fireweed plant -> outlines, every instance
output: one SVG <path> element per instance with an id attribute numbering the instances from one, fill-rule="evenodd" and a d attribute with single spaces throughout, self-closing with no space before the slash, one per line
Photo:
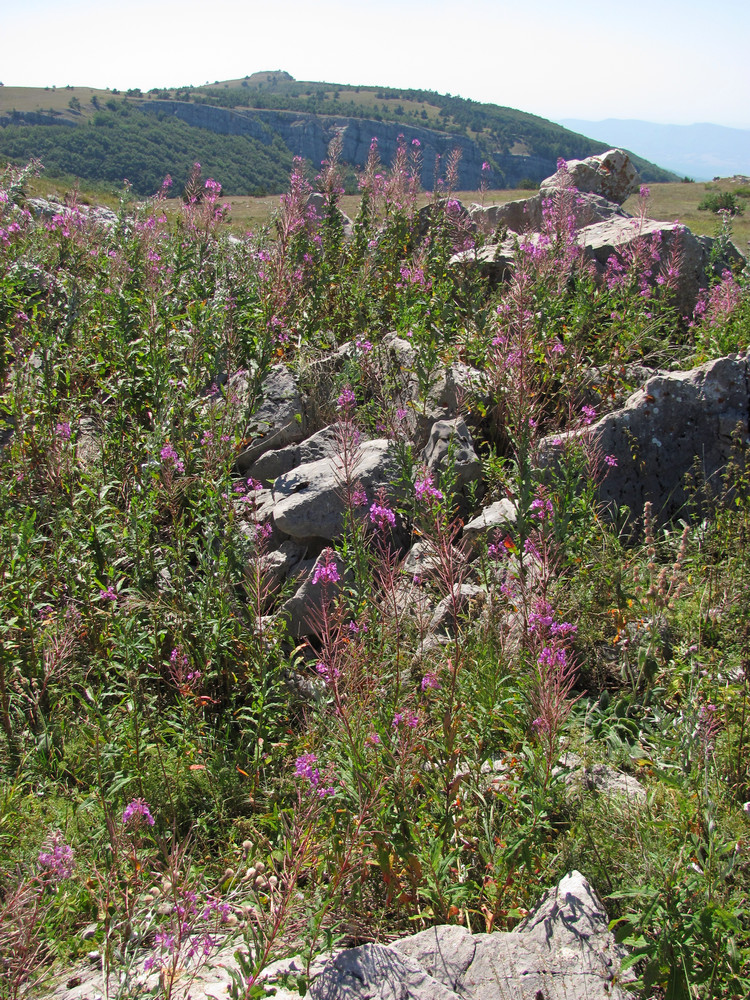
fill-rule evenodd
<path id="1" fill-rule="evenodd" d="M 102 994 L 180 996 L 222 948 L 244 945 L 232 986 L 235 997 L 262 996 L 263 969 L 278 956 L 302 951 L 306 963 L 344 937 L 351 942 L 457 920 L 473 931 L 511 928 L 566 869 L 578 866 L 602 893 L 649 996 L 730 998 L 750 991 L 750 836 L 749 485 L 741 436 L 724 482 L 712 491 L 695 476 L 696 522 L 663 525 L 646 509 L 635 527 L 597 504 L 597 485 L 615 472 L 613 457 L 598 453 L 589 429 L 630 388 L 633 365 L 676 366 L 747 347 L 748 276 L 718 273 L 689 318 L 674 306 L 681 264 L 679 234 L 665 248 L 650 232 L 643 189 L 634 245 L 594 275 L 574 235 L 578 195 L 568 180 L 544 202 L 541 233 L 519 235 L 509 279 L 491 288 L 473 264 L 485 241 L 458 200 L 459 154 L 437 163 L 435 192 L 420 210 L 421 148 L 402 139 L 387 166 L 373 138 L 352 226 L 341 217 L 341 144 L 335 142 L 315 179 L 295 160 L 288 192 L 267 229 L 230 238 L 219 182 L 194 167 L 177 217 L 166 212 L 170 181 L 148 203 L 137 205 L 125 189 L 117 217 L 104 225 L 77 199 L 47 217 L 33 218 L 23 192 L 38 164 L 3 170 L 0 186 L 0 997 L 40 996 L 92 946 L 78 932 L 91 923 L 102 960 Z M 301 582 L 283 578 L 267 486 L 238 460 L 251 441 L 263 383 L 276 363 L 289 367 L 306 394 L 308 431 L 328 426 L 342 516 L 332 538 L 307 546 L 306 621 L 295 633 L 280 610 Z M 440 467 L 424 467 L 421 447 L 450 368 L 473 365 L 475 381 L 456 398 L 482 455 L 482 483 L 463 489 L 452 451 Z M 615 767 L 642 782 L 645 802 L 596 797 L 580 773 L 597 765 Z M 509 501 L 515 516 L 483 541 L 465 537 L 466 521 L 499 498 Z M 387 440 L 392 481 L 373 491 L 362 472 L 363 449 L 371 437 Z M 564 439 L 556 465 L 542 469 L 543 440 Z"/>

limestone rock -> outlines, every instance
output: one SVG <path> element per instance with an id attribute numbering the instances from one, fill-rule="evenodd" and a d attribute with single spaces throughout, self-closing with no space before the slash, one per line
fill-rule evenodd
<path id="1" fill-rule="evenodd" d="M 261 385 L 260 401 L 245 428 L 245 436 L 247 443 L 235 460 L 239 473 L 247 472 L 258 458 L 266 452 L 302 440 L 305 435 L 305 422 L 302 399 L 292 374 L 285 365 L 274 365 Z M 250 390 L 249 376 L 241 371 L 229 379 L 227 396 L 239 398 L 241 405 L 248 395 Z"/>
<path id="2" fill-rule="evenodd" d="M 547 893 L 522 924 L 511 932 L 471 935 L 465 928 L 454 926 L 435 927 L 387 946 L 369 944 L 341 953 L 313 983 L 308 994 L 311 1000 L 456 1000 L 540 1000 L 569 1000 L 580 997 L 589 1000 L 631 1000 L 626 984 L 633 981 L 632 973 L 621 973 L 621 964 L 627 952 L 615 943 L 603 905 L 585 878 L 576 870 L 562 879 L 558 886 Z"/>
<path id="3" fill-rule="evenodd" d="M 516 242 L 514 238 L 508 237 L 500 244 L 488 244 L 477 250 L 465 250 L 453 255 L 450 260 L 451 267 L 461 267 L 479 270 L 489 281 L 492 286 L 509 279 L 512 273 L 516 249 Z"/>
<path id="4" fill-rule="evenodd" d="M 733 435 L 739 427 L 742 442 L 749 443 L 750 357 L 742 356 L 714 360 L 690 371 L 659 374 L 648 380 L 642 389 L 632 395 L 623 408 L 612 412 L 587 429 L 545 439 L 541 444 L 539 457 L 541 466 L 551 465 L 564 447 L 581 434 L 589 433 L 596 448 L 613 463 L 604 465 L 605 476 L 599 488 L 600 498 L 618 507 L 630 507 L 634 520 L 640 516 L 647 501 L 652 503 L 654 514 L 662 520 L 690 513 L 685 507 L 691 498 L 685 486 L 685 478 L 697 461 L 703 478 L 717 491 L 720 485 L 720 476 L 733 452 Z"/>
<path id="5" fill-rule="evenodd" d="M 559 885 L 547 893 L 525 921 L 511 932 L 478 936 L 475 956 L 463 980 L 464 990 L 476 1000 L 492 1000 L 506 996 L 519 1000 L 536 1000 L 541 995 L 546 1000 L 569 1000 L 573 997 L 585 997 L 589 1000 L 624 1000 L 629 996 L 620 985 L 624 977 L 620 977 L 620 966 L 626 952 L 617 945 L 608 927 L 608 919 L 601 902 L 586 879 L 575 870 L 560 881 Z"/>
<path id="6" fill-rule="evenodd" d="M 427 541 L 417 541 L 410 549 L 403 561 L 400 571 L 409 578 L 421 580 L 434 576 L 440 567 L 440 560 L 433 544 Z"/>
<path id="7" fill-rule="evenodd" d="M 541 230 L 543 223 L 543 202 L 554 192 L 551 188 L 543 194 L 538 194 L 528 198 L 485 207 L 478 205 L 472 205 L 469 210 L 471 218 L 479 232 L 489 237 L 503 227 L 518 234 L 533 230 Z M 577 192 L 573 202 L 573 213 L 576 229 L 617 216 L 629 217 L 619 205 L 598 194 L 587 191 Z"/>
<path id="8" fill-rule="evenodd" d="M 332 549 L 323 551 L 316 559 L 305 560 L 297 564 L 301 582 L 293 596 L 283 603 L 280 614 L 288 619 L 290 634 L 297 638 L 308 636 L 319 635 L 322 627 L 322 619 L 321 615 L 324 597 L 332 597 L 339 593 L 345 574 L 344 562 Z M 338 581 L 324 583 L 320 580 L 315 581 L 316 569 L 327 561 L 337 569 Z"/>
<path id="9" fill-rule="evenodd" d="M 300 465 L 331 456 L 335 456 L 341 447 L 341 429 L 339 424 L 333 424 L 324 428 L 298 444 L 292 444 L 285 447 L 265 452 L 247 469 L 247 473 L 264 484 L 272 485 L 277 478 L 291 471 Z"/>
<path id="10" fill-rule="evenodd" d="M 654 281 L 661 268 L 667 264 L 674 252 L 679 265 L 676 294 L 676 305 L 681 315 L 691 315 L 701 288 L 706 288 L 711 270 L 710 255 L 715 241 L 708 237 L 697 237 L 687 228 L 677 223 L 612 217 L 608 220 L 584 227 L 578 234 L 578 241 L 602 275 L 610 257 L 614 256 L 621 262 L 626 262 L 636 249 L 639 243 L 658 247 L 660 263 L 654 266 Z M 739 253 L 733 246 L 729 258 L 718 263 L 719 272 L 739 259 Z"/>
<path id="11" fill-rule="evenodd" d="M 292 539 L 287 539 L 276 549 L 262 555 L 259 560 L 262 586 L 268 594 L 270 599 L 275 591 L 285 579 L 291 575 L 302 561 L 305 551 L 304 546 Z M 249 563 L 245 569 L 246 576 L 253 573 L 254 565 Z"/>
<path id="12" fill-rule="evenodd" d="M 595 793 L 606 798 L 611 805 L 640 807 L 646 805 L 647 793 L 643 785 L 634 777 L 604 763 L 596 763 L 592 765 L 585 765 L 581 757 L 573 753 L 567 753 L 563 760 L 564 769 L 563 778 L 571 793 L 582 791 Z"/>
<path id="13" fill-rule="evenodd" d="M 54 201 L 41 198 L 30 198 L 25 201 L 25 207 L 34 216 L 38 218 L 49 219 L 62 217 L 74 223 L 83 224 L 90 222 L 106 228 L 113 228 L 117 223 L 117 213 L 103 206 L 92 206 L 80 204 L 73 206 Z"/>
<path id="14" fill-rule="evenodd" d="M 510 528 L 515 524 L 517 517 L 517 509 L 513 501 L 507 498 L 503 498 L 484 509 L 474 518 L 465 525 L 463 531 L 463 537 L 470 545 L 475 546 L 481 538 L 490 540 L 495 533 Z"/>
<path id="15" fill-rule="evenodd" d="M 391 947 L 400 953 L 413 959 L 433 978 L 452 991 L 459 992 L 465 974 L 474 958 L 476 947 L 476 939 L 465 927 L 458 925 L 444 925 L 431 928 L 395 942 Z"/>
<path id="16" fill-rule="evenodd" d="M 329 456 L 302 464 L 275 480 L 273 490 L 275 503 L 273 513 L 275 525 L 283 532 L 293 537 L 304 539 L 315 537 L 331 540 L 338 536 L 344 528 L 343 467 L 338 457 Z M 395 474 L 395 456 L 389 441 L 381 438 L 362 443 L 355 463 L 353 475 L 371 502 L 379 489 L 388 489 Z"/>
<path id="17" fill-rule="evenodd" d="M 635 167 L 627 153 L 618 149 L 613 149 L 604 153 L 581 160 L 569 160 L 564 171 L 559 170 L 540 184 L 540 192 L 543 196 L 555 189 L 570 183 L 580 192 L 592 192 L 618 204 L 624 203 L 628 196 L 638 189 L 639 176 Z"/>
<path id="18" fill-rule="evenodd" d="M 319 192 L 311 192 L 308 198 L 307 207 L 307 217 L 315 229 L 320 229 L 325 219 L 327 210 L 325 202 L 325 196 Z M 341 223 L 343 234 L 347 240 L 351 237 L 353 230 L 353 223 L 351 219 L 343 213 L 340 209 L 336 208 L 335 211 Z"/>
<path id="19" fill-rule="evenodd" d="M 422 453 L 422 460 L 430 472 L 436 474 L 447 472 L 453 476 L 456 490 L 466 496 L 468 487 L 481 479 L 482 466 L 474 448 L 472 437 L 463 418 L 457 417 L 449 420 L 439 420 L 435 422 L 430 432 L 429 440 Z"/>
<path id="20" fill-rule="evenodd" d="M 432 616 L 429 626 L 429 632 L 433 634 L 444 632 L 451 633 L 458 625 L 455 617 L 466 617 L 469 613 L 473 615 L 479 605 L 485 604 L 487 597 L 487 592 L 483 587 L 468 583 L 464 583 L 454 587 L 452 592 L 441 599 Z"/>
<path id="21" fill-rule="evenodd" d="M 456 994 L 436 979 L 427 974 L 417 961 L 386 946 L 378 944 L 367 944 L 341 953 L 312 984 L 309 993 L 311 1000 L 395 1000 L 456 1000 Z"/>

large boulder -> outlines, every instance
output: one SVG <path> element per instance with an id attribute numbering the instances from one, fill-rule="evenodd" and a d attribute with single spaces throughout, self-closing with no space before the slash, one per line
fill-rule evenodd
<path id="1" fill-rule="evenodd" d="M 339 536 L 344 528 L 344 471 L 340 456 L 331 455 L 303 464 L 276 479 L 273 486 L 274 503 L 273 514 L 275 526 L 283 533 L 300 539 L 321 538 L 330 540 Z M 352 473 L 360 488 L 365 493 L 368 504 L 374 502 L 379 490 L 388 490 L 396 472 L 396 455 L 391 443 L 385 439 L 376 439 L 362 443 L 358 449 Z"/>
<path id="2" fill-rule="evenodd" d="M 324 193 L 319 192 L 311 192 L 308 198 L 306 216 L 311 227 L 317 230 L 322 227 L 329 210 Z M 354 229 L 352 220 L 337 207 L 333 209 L 341 225 L 343 234 L 346 239 L 350 239 Z"/>
<path id="3" fill-rule="evenodd" d="M 713 267 L 717 267 L 719 271 L 743 260 L 732 244 L 726 258 L 714 264 L 710 263 L 715 241 L 709 237 L 697 237 L 686 227 L 674 222 L 612 217 L 608 220 L 583 227 L 578 234 L 578 241 L 594 264 L 600 274 L 604 274 L 611 256 L 626 264 L 641 250 L 654 248 L 656 259 L 648 265 L 652 271 L 650 282 L 654 283 L 661 270 L 666 268 L 672 257 L 679 266 L 675 293 L 676 305 L 681 315 L 688 316 L 692 313 L 701 289 L 706 287 Z"/>
<path id="4" fill-rule="evenodd" d="M 539 189 L 544 197 L 556 189 L 573 185 L 579 192 L 591 192 L 618 204 L 623 204 L 628 197 L 638 189 L 640 180 L 637 170 L 626 152 L 618 149 L 614 149 L 582 160 L 570 160 L 553 175 L 542 182 Z"/>
<path id="5" fill-rule="evenodd" d="M 302 440 L 305 436 L 305 417 L 302 399 L 293 376 L 285 365 L 274 365 L 262 383 L 258 401 L 244 428 L 245 445 L 235 461 L 239 473 L 246 473 L 257 459 L 266 452 Z M 227 398 L 233 406 L 243 408 L 251 404 L 251 378 L 242 370 L 231 377 L 227 387 Z"/>
<path id="6" fill-rule="evenodd" d="M 280 615 L 286 619 L 290 635 L 298 639 L 313 636 L 319 636 L 323 629 L 323 601 L 339 596 L 346 573 L 342 558 L 331 549 L 326 549 L 317 558 L 300 561 L 295 568 L 298 572 L 296 592 L 283 603 Z M 320 569 L 327 569 L 330 574 L 335 567 L 329 579 L 327 572 L 320 575 Z"/>
<path id="7" fill-rule="evenodd" d="M 633 981 L 633 975 L 620 969 L 626 954 L 609 931 L 607 914 L 595 891 L 580 873 L 574 870 L 550 891 L 514 931 L 473 935 L 461 926 L 435 927 L 386 946 L 371 943 L 340 953 L 313 983 L 308 994 L 311 1000 L 495 1000 L 506 997 L 516 1000 L 568 1000 L 585 997 L 589 1000 L 628 1000 L 627 984 Z"/>
<path id="8" fill-rule="evenodd" d="M 457 994 L 427 973 L 417 961 L 387 946 L 373 943 L 360 946 L 340 953 L 311 986 L 309 993 L 310 1000 L 457 1000 Z"/>
<path id="9" fill-rule="evenodd" d="M 607 915 L 596 893 L 581 873 L 574 871 L 564 878 L 557 887 L 549 891 L 529 916 L 511 932 L 478 936 L 475 956 L 462 981 L 464 992 L 477 1000 L 494 1000 L 499 996 L 513 997 L 517 1000 L 567 1000 L 576 996 L 590 1000 L 625 1000 L 629 995 L 621 984 L 635 977 L 620 974 L 625 951 L 617 945 L 608 927 Z"/>
<path id="10" fill-rule="evenodd" d="M 482 540 L 489 545 L 497 535 L 509 531 L 515 526 L 517 519 L 517 505 L 509 498 L 504 498 L 485 508 L 465 525 L 463 531 L 463 539 L 472 548 L 476 549 Z"/>
<path id="11" fill-rule="evenodd" d="M 475 450 L 471 434 L 463 418 L 457 417 L 453 419 L 438 420 L 433 424 L 428 441 L 422 453 L 422 460 L 428 471 L 436 475 L 447 474 L 452 480 L 456 493 L 461 497 L 468 498 L 472 483 L 479 487 L 482 471 L 482 464 Z"/>
<path id="12" fill-rule="evenodd" d="M 641 515 L 647 501 L 653 505 L 654 514 L 661 520 L 688 514 L 687 505 L 692 498 L 686 487 L 686 476 L 697 468 L 701 477 L 718 493 L 721 486 L 721 474 L 735 450 L 734 434 L 739 429 L 741 447 L 749 445 L 750 357 L 743 356 L 718 359 L 690 371 L 658 374 L 648 380 L 643 387 L 629 398 L 624 407 L 605 416 L 591 427 L 544 439 L 540 444 L 539 460 L 542 467 L 555 464 L 562 451 L 582 435 L 591 435 L 590 445 L 603 456 L 605 476 L 599 487 L 600 498 L 618 508 L 629 507 L 635 520 Z"/>
<path id="13" fill-rule="evenodd" d="M 528 198 L 485 207 L 478 205 L 472 205 L 469 210 L 471 218 L 479 232 L 490 236 L 503 227 L 520 234 L 529 231 L 538 231 L 542 229 L 544 203 L 554 194 L 552 189 Z M 577 192 L 573 200 L 572 211 L 576 229 L 617 216 L 627 218 L 628 214 L 617 204 L 600 195 L 589 192 Z"/>
<path id="14" fill-rule="evenodd" d="M 581 226 L 576 238 L 601 279 L 605 276 L 610 257 L 625 265 L 638 253 L 648 252 L 651 248 L 658 249 L 658 258 L 649 261 L 647 269 L 652 272 L 648 279 L 652 286 L 673 259 L 679 266 L 675 287 L 675 304 L 680 314 L 687 317 L 691 315 L 701 290 L 708 286 L 710 274 L 721 273 L 727 268 L 736 269 L 745 259 L 731 242 L 719 259 L 714 261 L 716 241 L 710 237 L 694 235 L 688 228 L 677 223 L 638 219 L 614 211 L 601 221 Z M 493 284 L 507 280 L 513 275 L 518 239 L 509 235 L 501 244 L 487 244 L 477 250 L 462 251 L 451 258 L 450 266 L 477 269 Z M 526 242 L 533 244 L 540 239 L 539 229 L 531 226 L 525 238 Z"/>

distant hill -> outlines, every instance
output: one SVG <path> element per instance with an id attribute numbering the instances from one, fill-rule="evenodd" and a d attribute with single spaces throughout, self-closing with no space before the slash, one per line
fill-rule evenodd
<path id="1" fill-rule="evenodd" d="M 280 69 L 195 88 L 155 89 L 145 94 L 136 89 L 123 93 L 82 88 L 46 89 L 0 87 L 0 155 L 20 162 L 37 155 L 50 173 L 72 174 L 88 180 L 120 183 L 125 176 L 139 195 L 153 194 L 167 172 L 173 176 L 177 190 L 184 184 L 195 159 L 221 183 L 227 195 L 278 193 L 285 188 L 292 156 L 300 156 L 317 169 L 333 136 L 342 135 L 347 188 L 356 188 L 355 170 L 364 166 L 372 137 L 377 137 L 382 161 L 390 163 L 401 135 L 411 150 L 421 153 L 424 186 L 430 189 L 444 172 L 447 156 L 455 147 L 461 150 L 458 189 L 476 189 L 484 179 L 490 188 L 509 188 L 537 183 L 555 171 L 557 158 L 580 158 L 606 150 L 609 144 L 575 133 L 559 125 L 517 110 L 427 91 L 297 81 Z M 675 175 L 634 155 L 644 181 L 676 180 Z"/>
<path id="2" fill-rule="evenodd" d="M 595 122 L 578 119 L 564 119 L 559 123 L 567 128 L 581 132 L 605 143 L 638 150 L 640 154 L 683 176 L 688 176 L 696 180 L 710 180 L 717 176 L 725 177 L 739 174 L 750 175 L 750 130 L 735 129 L 707 123 L 688 125 L 663 125 L 637 120 L 609 119 Z"/>

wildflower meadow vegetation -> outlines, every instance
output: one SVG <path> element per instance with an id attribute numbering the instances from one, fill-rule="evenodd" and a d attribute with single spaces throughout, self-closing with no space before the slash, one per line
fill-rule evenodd
<path id="1" fill-rule="evenodd" d="M 548 199 L 541 238 L 519 239 L 511 277 L 496 285 L 456 252 L 482 248 L 453 197 L 458 160 L 450 158 L 428 210 L 418 212 L 420 148 L 402 143 L 392 164 L 382 165 L 373 141 L 350 233 L 336 206 L 343 192 L 335 145 L 314 181 L 297 161 L 273 224 L 247 235 L 229 230 L 219 183 L 194 167 L 178 219 L 164 212 L 170 180 L 152 200 L 137 204 L 125 190 L 116 222 L 105 226 L 75 206 L 40 222 L 23 205 L 28 169 L 6 168 L 0 191 L 0 997 L 45 996 L 52 977 L 95 948 L 101 954 L 108 997 L 175 996 L 221 946 L 247 944 L 231 986 L 234 998 L 266 995 L 257 977 L 274 958 L 299 951 L 308 962 L 331 945 L 394 937 L 437 923 L 460 922 L 475 932 L 510 929 L 566 870 L 579 868 L 603 896 L 618 937 L 630 947 L 644 997 L 737 998 L 750 993 L 750 484 L 740 441 L 721 490 L 693 483 L 704 517 L 663 524 L 655 512 L 603 509 L 596 490 L 616 460 L 591 447 L 586 428 L 636 385 L 633 366 L 679 369 L 749 347 L 750 283 L 747 271 L 718 275 L 689 317 L 679 315 L 672 296 L 680 260 L 646 239 L 598 280 L 581 254 L 572 227 L 573 190 L 562 188 Z M 314 627 L 295 640 L 279 610 L 291 589 L 270 571 L 270 524 L 256 483 L 236 467 L 263 379 L 282 361 L 305 390 L 313 430 L 335 423 L 344 523 L 310 574 Z M 405 427 L 421 417 L 437 373 L 457 361 L 481 372 L 481 384 L 461 402 L 483 460 L 481 487 L 464 497 L 452 475 L 425 471 Z M 372 436 L 388 437 L 397 460 L 391 489 L 367 496 L 356 476 L 360 444 Z M 411 345 L 418 400 L 373 375 L 385 335 L 394 331 Z M 570 779 L 573 765 L 604 765 L 639 779 L 644 801 L 593 795 Z M 471 548 L 461 531 L 469 517 L 500 498 L 513 501 L 515 524 Z M 580 429 L 557 467 L 541 472 L 535 460 L 542 437 Z M 430 546 L 431 570 L 405 576 L 402 557 L 416 539 Z M 428 642 L 427 623 L 439 601 L 447 610 L 446 641 Z M 485 597 L 468 609 L 460 585 L 473 582 Z M 323 195 L 322 219 L 307 208 L 312 186 Z M 230 387 L 239 371 L 250 389 L 240 400 Z"/>

